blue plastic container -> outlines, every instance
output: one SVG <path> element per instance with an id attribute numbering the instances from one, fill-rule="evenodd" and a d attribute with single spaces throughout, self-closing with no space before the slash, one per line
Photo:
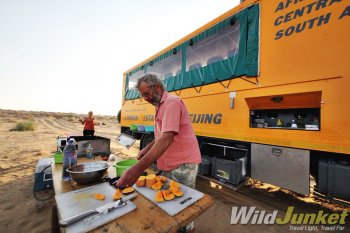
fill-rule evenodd
<path id="1" fill-rule="evenodd" d="M 141 125 L 139 125 L 137 126 L 138 130 L 138 131 L 143 132 L 145 131 L 145 126 Z"/>
<path id="2" fill-rule="evenodd" d="M 154 126 L 145 126 L 145 132 L 154 132 Z"/>

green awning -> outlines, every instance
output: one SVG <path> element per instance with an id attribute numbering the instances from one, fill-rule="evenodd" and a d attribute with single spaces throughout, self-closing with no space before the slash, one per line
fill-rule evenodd
<path id="1" fill-rule="evenodd" d="M 170 92 L 187 88 L 198 87 L 204 85 L 231 79 L 243 76 L 258 76 L 259 36 L 259 12 L 260 6 L 257 4 L 243 10 L 236 14 L 222 21 L 175 48 L 170 50 L 143 66 L 138 68 L 127 74 L 126 83 L 125 100 L 140 98 L 140 94 L 137 90 L 129 86 L 129 77 L 141 70 L 147 73 L 148 67 L 156 64 L 174 54 L 174 50 L 182 52 L 182 68 L 180 72 L 164 79 L 164 85 L 166 90 Z M 234 30 L 235 25 L 239 25 L 239 35 L 234 34 L 237 41 L 237 49 L 230 51 L 225 51 L 224 56 L 216 56 L 209 59 L 203 64 L 199 62 L 187 67 L 192 51 L 191 45 L 202 44 L 208 44 L 215 36 L 220 39 L 219 34 L 225 31 L 231 33 L 230 30 Z M 201 54 L 200 46 L 197 52 L 199 58 Z M 209 45 L 207 48 L 211 48 Z"/>

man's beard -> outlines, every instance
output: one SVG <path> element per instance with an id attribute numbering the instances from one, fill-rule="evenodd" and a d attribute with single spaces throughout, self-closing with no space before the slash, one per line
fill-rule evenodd
<path id="1" fill-rule="evenodd" d="M 160 103 L 161 97 L 162 96 L 158 93 L 155 93 L 150 103 L 155 106 L 158 107 Z"/>

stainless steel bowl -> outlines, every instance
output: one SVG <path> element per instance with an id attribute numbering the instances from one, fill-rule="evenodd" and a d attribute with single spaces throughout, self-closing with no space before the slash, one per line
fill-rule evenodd
<path id="1" fill-rule="evenodd" d="M 67 168 L 67 170 L 70 174 L 73 180 L 82 185 L 95 183 L 101 179 L 107 169 L 108 169 L 109 165 L 107 162 L 101 161 L 97 161 L 99 162 L 91 162 L 83 163 Z"/>

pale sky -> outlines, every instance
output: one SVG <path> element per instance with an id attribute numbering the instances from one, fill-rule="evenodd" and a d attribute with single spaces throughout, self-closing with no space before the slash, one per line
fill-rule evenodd
<path id="1" fill-rule="evenodd" d="M 0 0 L 0 108 L 5 109 L 85 113 L 91 110 L 97 115 L 116 115 L 121 107 L 122 73 L 180 39 L 225 12 L 238 5 L 239 0 L 151 0 L 99 0 Z"/>

